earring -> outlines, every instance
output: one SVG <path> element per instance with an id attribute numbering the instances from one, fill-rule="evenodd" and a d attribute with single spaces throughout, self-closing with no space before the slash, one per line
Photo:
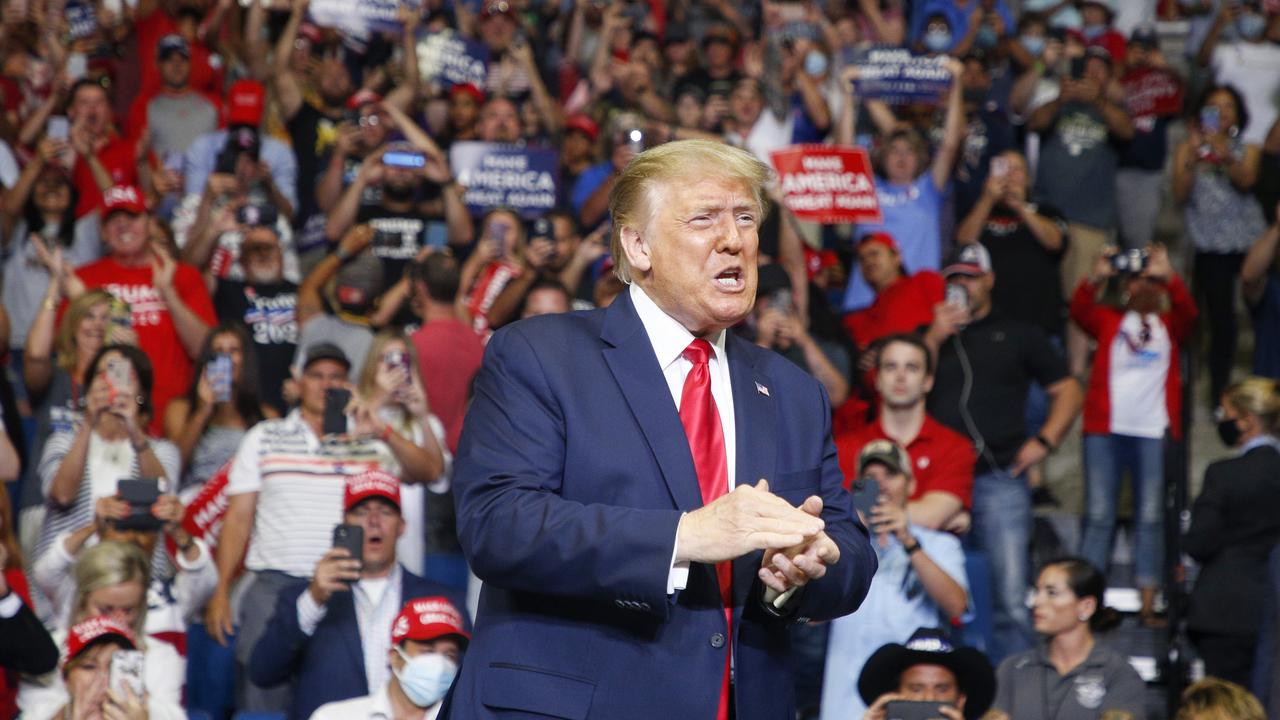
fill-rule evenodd
<path id="1" fill-rule="evenodd" d="M 138 395 L 135 399 L 137 404 L 141 407 L 145 401 L 144 397 L 140 395 Z"/>

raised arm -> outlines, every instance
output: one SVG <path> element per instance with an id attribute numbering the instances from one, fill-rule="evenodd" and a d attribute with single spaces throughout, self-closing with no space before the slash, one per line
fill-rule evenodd
<path id="1" fill-rule="evenodd" d="M 1268 227 L 1264 233 L 1253 243 L 1245 257 L 1240 272 L 1243 294 L 1249 306 L 1256 306 L 1262 299 L 1265 291 L 1269 273 L 1276 256 L 1277 245 L 1280 241 L 1280 216 L 1277 221 Z"/>
<path id="2" fill-rule="evenodd" d="M 965 123 L 960 76 L 964 66 L 952 57 L 945 62 L 952 76 L 948 98 L 943 140 L 935 155 L 931 169 L 931 176 L 936 188 L 940 191 L 945 189 L 950 179 L 953 167 L 964 137 Z"/>
<path id="3" fill-rule="evenodd" d="M 272 72 L 272 85 L 279 103 L 282 117 L 287 121 L 293 118 L 301 108 L 304 101 L 303 91 L 300 80 L 290 67 L 290 63 L 299 28 L 305 15 L 310 0 L 293 0 L 290 16 L 275 47 L 274 64 Z"/>

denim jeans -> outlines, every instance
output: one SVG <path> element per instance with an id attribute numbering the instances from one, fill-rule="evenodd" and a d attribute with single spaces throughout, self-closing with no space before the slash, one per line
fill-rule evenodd
<path id="1" fill-rule="evenodd" d="M 985 554 L 990 570 L 993 613 L 993 632 L 995 644 L 987 653 L 993 664 L 998 664 L 1001 659 L 1031 647 L 1030 614 L 1026 604 L 1029 556 L 1032 527 L 1032 515 L 1030 493 L 1024 477 L 1011 475 L 1003 470 L 975 475 L 972 499 L 972 529 L 968 542 Z"/>
<path id="2" fill-rule="evenodd" d="M 1128 470 L 1132 481 L 1136 532 L 1134 544 L 1135 579 L 1138 587 L 1156 587 L 1160 584 L 1163 548 L 1163 440 L 1115 434 L 1086 434 L 1083 438 L 1085 485 L 1085 513 L 1079 554 L 1105 573 L 1109 564 L 1116 521 L 1116 510 L 1123 473 Z"/>

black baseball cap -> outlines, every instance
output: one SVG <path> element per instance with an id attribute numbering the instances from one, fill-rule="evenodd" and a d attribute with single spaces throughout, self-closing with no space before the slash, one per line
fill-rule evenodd
<path id="1" fill-rule="evenodd" d="M 317 361 L 328 360 L 339 362 L 349 371 L 351 364 L 344 351 L 335 344 L 328 342 L 319 342 L 308 346 L 303 366 L 304 371 Z"/>

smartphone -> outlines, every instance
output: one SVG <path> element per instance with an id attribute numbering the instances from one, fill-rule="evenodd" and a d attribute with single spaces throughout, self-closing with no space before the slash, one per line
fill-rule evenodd
<path id="1" fill-rule="evenodd" d="M 46 129 L 46 136 L 52 140 L 67 141 L 69 137 L 69 121 L 67 117 L 63 116 L 53 116 L 48 119 Z"/>
<path id="2" fill-rule="evenodd" d="M 885 715 L 886 720 L 946 720 L 940 709 L 949 704 L 930 701 L 893 701 L 886 704 Z"/>
<path id="3" fill-rule="evenodd" d="M 107 380 L 112 398 L 114 398 L 117 393 L 126 391 L 130 388 L 129 366 L 127 362 L 119 357 L 108 360 L 104 373 Z"/>
<path id="4" fill-rule="evenodd" d="M 83 53 L 71 53 L 68 57 L 66 63 L 66 74 L 69 82 L 74 82 L 86 76 L 88 71 L 87 56 Z"/>
<path id="5" fill-rule="evenodd" d="M 1078 80 L 1083 79 L 1086 65 L 1086 58 L 1082 56 L 1070 59 L 1070 77 L 1074 80 Z"/>
<path id="6" fill-rule="evenodd" d="M 419 153 L 400 151 L 391 151 L 383 154 L 382 159 L 383 166 L 398 167 L 418 169 L 425 167 L 425 156 Z"/>
<path id="7" fill-rule="evenodd" d="M 409 353 L 402 351 L 392 351 L 384 354 L 383 359 L 389 368 L 400 368 L 405 372 L 407 378 L 411 370 Z"/>
<path id="8" fill-rule="evenodd" d="M 964 309 L 968 309 L 970 302 L 968 291 L 965 287 L 956 283 L 949 283 L 946 287 L 945 301 L 947 305 Z"/>
<path id="9" fill-rule="evenodd" d="M 784 288 L 774 291 L 770 296 L 770 309 L 775 309 L 785 314 L 790 314 L 793 306 L 793 300 L 791 290 Z"/>
<path id="10" fill-rule="evenodd" d="M 994 177 L 1001 178 L 1008 174 L 1008 158 L 1002 156 L 998 156 L 991 159 L 990 164 L 990 172 Z"/>
<path id="11" fill-rule="evenodd" d="M 159 479 L 125 480 L 118 481 L 117 490 L 119 497 L 129 504 L 129 516 L 114 522 L 117 529 L 126 530 L 154 531 L 161 529 L 162 521 L 153 515 L 151 508 L 158 500 L 161 493 Z"/>
<path id="12" fill-rule="evenodd" d="M 330 388 L 325 391 L 325 402 L 322 423 L 322 435 L 338 435 L 347 433 L 347 421 L 346 408 L 351 398 L 351 392 L 343 388 Z"/>
<path id="13" fill-rule="evenodd" d="M 332 544 L 332 548 L 344 548 L 349 552 L 351 557 L 363 563 L 363 545 L 364 537 L 363 526 L 343 523 L 334 527 Z"/>
<path id="14" fill-rule="evenodd" d="M 1202 130 L 1208 133 L 1218 133 L 1221 129 L 1221 122 L 1220 109 L 1212 106 L 1207 106 L 1201 109 L 1199 119 Z"/>
<path id="15" fill-rule="evenodd" d="M 855 508 L 861 512 L 863 517 L 870 523 L 871 510 L 879 501 L 880 490 L 878 481 L 869 477 L 859 478 L 854 483 L 854 491 L 852 495 L 852 502 Z"/>
<path id="16" fill-rule="evenodd" d="M 505 240 L 507 232 L 510 226 L 507 222 L 501 221 L 492 221 L 489 226 L 489 238 L 495 243 L 497 251 L 497 256 L 500 258 L 505 256 Z"/>
<path id="17" fill-rule="evenodd" d="M 127 697 L 124 688 L 128 687 L 138 698 L 142 698 L 145 692 L 144 675 L 144 655 L 141 651 L 133 650 L 117 649 L 111 656 L 109 671 L 109 688 L 121 697 Z"/>
<path id="18" fill-rule="evenodd" d="M 132 318 L 129 304 L 117 298 L 113 298 L 111 302 L 108 316 L 109 324 L 107 338 L 108 343 L 118 342 L 116 335 L 117 330 L 123 331 L 132 329 Z"/>
<path id="19" fill-rule="evenodd" d="M 213 390 L 215 402 L 222 403 L 230 402 L 232 398 L 233 372 L 232 361 L 229 355 L 219 354 L 214 356 L 206 366 L 206 373 Z"/>
<path id="20" fill-rule="evenodd" d="M 644 134 L 642 130 L 638 129 L 632 129 L 627 134 L 627 147 L 633 152 L 637 154 L 641 153 L 645 150 Z"/>

